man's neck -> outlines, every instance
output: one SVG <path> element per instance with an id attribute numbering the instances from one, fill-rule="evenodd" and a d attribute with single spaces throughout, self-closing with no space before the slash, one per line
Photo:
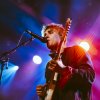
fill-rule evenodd
<path id="1" fill-rule="evenodd" d="M 57 50 L 53 49 L 49 51 L 52 53 L 58 53 L 57 49 L 55 49 Z M 60 53 L 62 53 L 63 52 L 65 48 L 61 48 Z"/>

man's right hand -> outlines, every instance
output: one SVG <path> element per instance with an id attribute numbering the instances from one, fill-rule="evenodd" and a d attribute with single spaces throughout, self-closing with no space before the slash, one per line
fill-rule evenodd
<path id="1" fill-rule="evenodd" d="M 45 87 L 45 84 L 44 86 L 42 85 L 38 85 L 36 89 L 38 96 L 43 97 L 45 96 L 45 89 L 44 91 Z"/>

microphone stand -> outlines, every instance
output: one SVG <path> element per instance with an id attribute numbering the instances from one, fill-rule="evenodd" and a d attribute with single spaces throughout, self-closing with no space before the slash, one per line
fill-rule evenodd
<path id="1" fill-rule="evenodd" d="M 26 41 L 23 42 L 18 45 L 14 48 L 8 51 L 7 51 L 0 55 L 0 60 L 1 66 L 0 79 L 0 84 L 1 86 L 2 75 L 4 68 L 4 67 L 7 63 L 9 59 L 8 56 L 9 55 L 15 52 L 16 50 L 17 49 L 22 46 L 24 46 L 29 43 L 33 40 L 34 40 L 34 37 L 32 37 Z M 6 68 L 7 68 L 7 67 L 6 66 Z"/>

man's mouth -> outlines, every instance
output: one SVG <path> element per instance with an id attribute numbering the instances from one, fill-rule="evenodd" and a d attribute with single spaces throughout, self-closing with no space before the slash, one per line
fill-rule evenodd
<path id="1" fill-rule="evenodd" d="M 48 38 L 45 39 L 48 41 L 50 41 L 50 39 Z"/>

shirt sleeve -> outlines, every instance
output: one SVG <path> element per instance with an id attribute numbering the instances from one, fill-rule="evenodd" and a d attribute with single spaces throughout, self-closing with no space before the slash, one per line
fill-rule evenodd
<path id="1" fill-rule="evenodd" d="M 76 51 L 74 51 L 75 53 L 75 57 L 76 55 L 75 59 L 77 60 L 77 68 L 74 68 L 73 66 L 73 71 L 72 80 L 74 81 L 71 81 L 79 86 L 84 86 L 85 85 L 86 87 L 86 83 L 88 86 L 88 84 L 92 84 L 93 80 L 94 82 L 95 74 L 92 62 L 90 57 L 89 54 L 84 51 L 83 48 L 82 48 L 78 46 L 76 46 L 74 50 Z"/>

